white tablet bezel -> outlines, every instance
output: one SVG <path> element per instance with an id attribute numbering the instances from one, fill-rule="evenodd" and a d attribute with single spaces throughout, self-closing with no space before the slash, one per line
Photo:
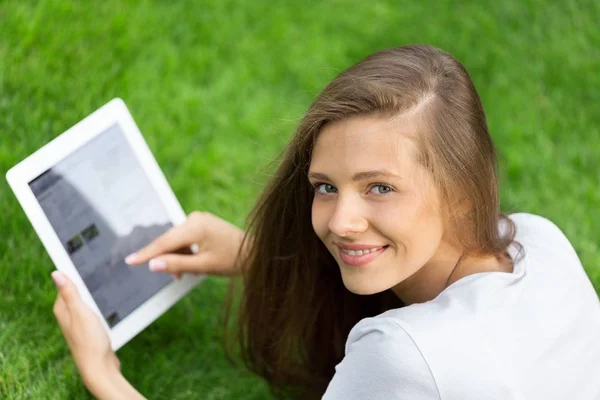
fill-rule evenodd
<path id="1" fill-rule="evenodd" d="M 177 225 L 185 222 L 186 216 L 183 210 L 126 106 L 122 99 L 115 98 L 15 166 L 7 172 L 6 178 L 15 195 L 57 269 L 67 275 L 75 284 L 84 300 L 100 318 L 109 335 L 112 347 L 116 351 L 165 312 L 202 280 L 204 276 L 187 275 L 168 284 L 112 328 L 109 327 L 45 214 L 29 186 L 30 182 L 112 126 L 117 123 L 142 167 L 147 174 L 152 186 L 160 200 L 173 224 Z"/>

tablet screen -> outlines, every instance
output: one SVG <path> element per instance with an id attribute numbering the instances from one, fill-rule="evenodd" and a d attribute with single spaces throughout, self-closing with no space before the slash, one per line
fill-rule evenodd
<path id="1" fill-rule="evenodd" d="M 124 263 L 124 257 L 141 248 L 170 228 L 172 224 L 164 208 L 119 126 L 115 124 L 75 152 L 29 183 L 34 194 L 109 326 L 114 326 L 172 280 L 169 275 L 150 272 L 146 266 L 131 267 Z"/>

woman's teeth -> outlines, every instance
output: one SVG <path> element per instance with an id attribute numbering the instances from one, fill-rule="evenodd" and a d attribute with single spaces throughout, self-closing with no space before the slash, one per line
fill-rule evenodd
<path id="1" fill-rule="evenodd" d="M 378 248 L 374 248 L 362 250 L 352 250 L 342 249 L 343 252 L 351 256 L 360 256 L 374 252 L 375 252 L 381 249 L 383 247 L 376 247 Z"/>

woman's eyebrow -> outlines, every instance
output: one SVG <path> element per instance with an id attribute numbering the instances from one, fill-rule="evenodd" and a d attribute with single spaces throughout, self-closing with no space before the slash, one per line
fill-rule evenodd
<path id="1" fill-rule="evenodd" d="M 356 173 L 352 178 L 353 181 L 359 181 L 377 178 L 379 177 L 394 178 L 400 179 L 400 176 L 390 171 L 384 170 L 373 170 L 371 171 L 365 171 Z M 308 177 L 310 179 L 315 179 L 320 180 L 331 181 L 331 179 L 325 174 L 317 172 L 309 172 Z"/>

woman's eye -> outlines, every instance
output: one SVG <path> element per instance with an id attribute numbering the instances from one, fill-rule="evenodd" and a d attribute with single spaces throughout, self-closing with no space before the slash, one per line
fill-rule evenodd
<path id="1" fill-rule="evenodd" d="M 377 185 L 372 186 L 370 190 L 373 194 L 380 195 L 386 194 L 392 192 L 392 188 L 391 187 L 386 185 L 379 184 Z"/>
<path id="2" fill-rule="evenodd" d="M 332 185 L 322 183 L 324 184 L 319 184 L 315 185 L 316 191 L 320 194 L 329 194 L 334 193 L 338 190 Z"/>

